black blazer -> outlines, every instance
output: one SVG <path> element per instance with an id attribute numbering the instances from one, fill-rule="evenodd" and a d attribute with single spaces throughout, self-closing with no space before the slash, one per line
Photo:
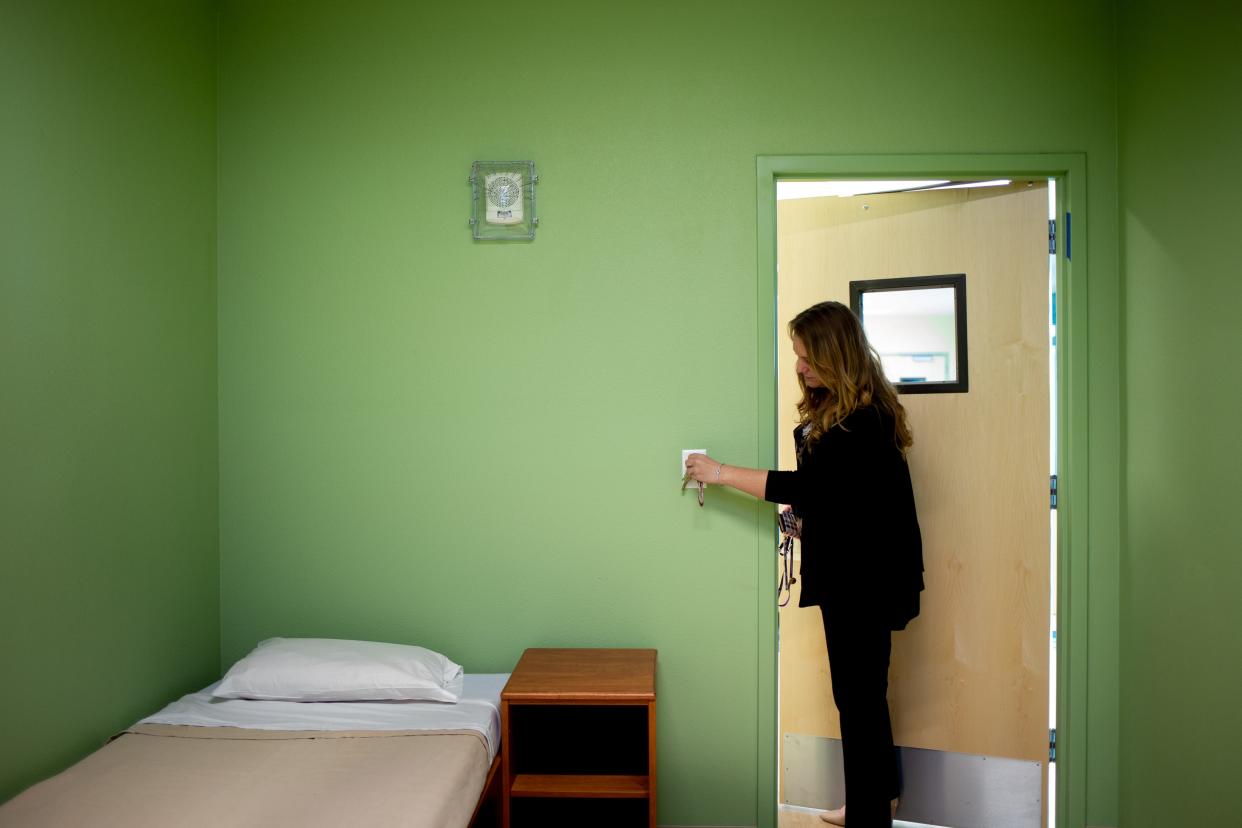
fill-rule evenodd
<path id="1" fill-rule="evenodd" d="M 919 612 L 919 594 L 924 587 L 921 538 L 908 464 L 895 443 L 893 419 L 874 406 L 857 409 L 806 450 L 800 427 L 794 432 L 799 451 L 797 472 L 769 471 L 764 499 L 792 506 L 802 521 L 800 606 L 835 605 L 852 613 L 878 613 L 891 629 L 903 629 Z"/>

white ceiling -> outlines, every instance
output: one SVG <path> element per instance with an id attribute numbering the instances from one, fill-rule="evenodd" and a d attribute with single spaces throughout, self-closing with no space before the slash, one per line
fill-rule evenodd
<path id="1" fill-rule="evenodd" d="M 935 316 L 954 315 L 954 305 L 955 293 L 952 287 L 868 292 L 863 294 L 863 309 L 866 316 L 880 315 L 923 316 L 930 315 Z"/>
<path id="2" fill-rule="evenodd" d="M 959 183 L 954 184 L 946 180 L 919 179 L 914 180 L 837 180 L 820 181 L 777 180 L 777 200 L 785 200 L 828 197 L 832 196 L 841 197 L 887 192 L 935 188 L 950 189 L 1008 185 L 1010 180 L 995 180 Z"/>

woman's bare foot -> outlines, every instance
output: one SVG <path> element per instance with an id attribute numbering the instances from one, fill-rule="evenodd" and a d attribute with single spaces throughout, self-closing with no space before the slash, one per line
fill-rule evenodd
<path id="1" fill-rule="evenodd" d="M 829 824 L 839 826 L 845 826 L 845 813 L 846 809 L 844 805 L 837 809 L 823 812 L 819 815 L 821 820 Z M 891 801 L 891 815 L 894 819 L 899 803 L 898 798 Z"/>
<path id="2" fill-rule="evenodd" d="M 819 816 L 822 821 L 832 825 L 841 826 L 845 826 L 845 805 L 837 809 L 823 812 Z"/>

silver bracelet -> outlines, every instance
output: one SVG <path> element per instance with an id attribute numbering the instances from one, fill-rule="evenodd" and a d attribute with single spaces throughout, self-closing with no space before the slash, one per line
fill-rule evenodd
<path id="1" fill-rule="evenodd" d="M 720 481 L 721 473 L 724 464 L 720 463 L 715 473 L 715 477 L 716 481 Z"/>

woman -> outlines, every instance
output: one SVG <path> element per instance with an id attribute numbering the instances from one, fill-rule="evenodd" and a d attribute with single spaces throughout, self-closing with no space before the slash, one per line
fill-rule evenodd
<path id="1" fill-rule="evenodd" d="M 923 588 L 921 540 L 906 454 L 913 441 L 905 412 L 854 312 L 837 302 L 823 302 L 798 314 L 789 326 L 802 396 L 797 406 L 801 421 L 795 432 L 798 471 L 784 472 L 729 466 L 700 453 L 687 458 L 687 474 L 696 481 L 729 486 L 775 503 L 789 504 L 801 522 L 802 563 L 800 607 L 820 606 L 826 638 L 834 697 L 840 716 L 849 822 L 843 809 L 821 815 L 827 821 L 859 828 L 892 825 L 892 804 L 899 792 L 899 771 L 887 702 L 887 683 L 892 631 L 902 629 L 919 613 L 919 594 Z"/>

